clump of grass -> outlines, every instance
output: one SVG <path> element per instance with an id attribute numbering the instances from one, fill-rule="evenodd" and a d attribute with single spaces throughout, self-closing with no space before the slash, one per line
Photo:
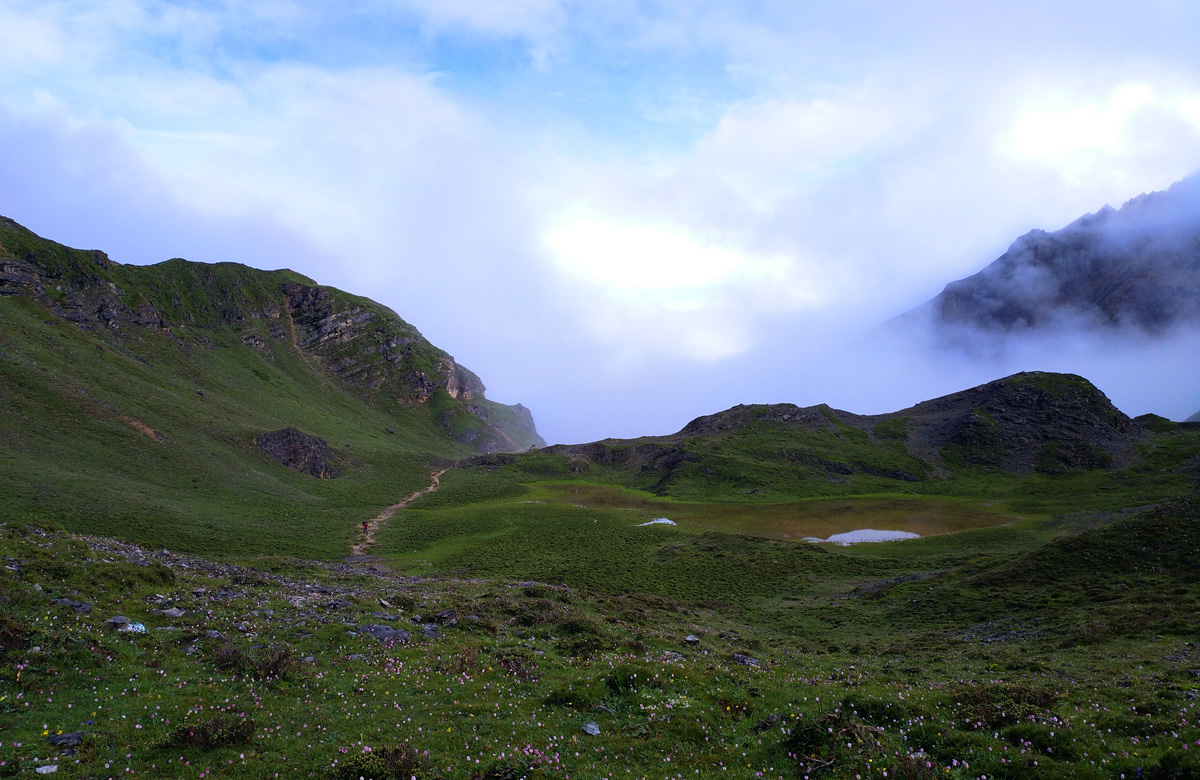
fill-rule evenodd
<path id="1" fill-rule="evenodd" d="M 1050 688 L 1014 683 L 988 683 L 980 685 L 968 686 L 960 690 L 957 696 L 959 715 L 975 723 L 980 723 L 989 728 L 1013 724 L 1043 715 L 1059 698 L 1057 693 Z"/>
<path id="2" fill-rule="evenodd" d="M 338 766 L 329 776 L 329 780 L 361 780 L 366 777 L 375 780 L 436 780 L 442 776 L 435 768 L 425 753 L 412 746 L 397 746 L 376 748 L 366 747 Z"/>
<path id="3" fill-rule="evenodd" d="M 256 730 L 256 722 L 251 718 L 238 716 L 231 713 L 223 712 L 197 723 L 180 725 L 164 740 L 163 747 L 190 747 L 205 751 L 248 743 Z"/>
<path id="4" fill-rule="evenodd" d="M 258 648 L 246 653 L 232 643 L 218 645 L 213 654 L 213 663 L 216 668 L 235 672 L 261 679 L 290 679 L 300 670 L 300 663 L 291 649 L 280 645 Z"/>

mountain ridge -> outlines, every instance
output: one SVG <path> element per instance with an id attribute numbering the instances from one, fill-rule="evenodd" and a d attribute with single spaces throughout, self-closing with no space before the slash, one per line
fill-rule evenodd
<path id="1" fill-rule="evenodd" d="M 980 472 L 1022 476 L 1123 469 L 1136 462 L 1148 429 L 1116 408 L 1100 390 L 1079 375 L 1023 372 L 889 413 L 864 416 L 822 405 L 801 407 L 791 404 L 740 405 L 694 419 L 675 434 L 547 447 L 534 455 L 477 456 L 462 465 L 512 466 L 540 473 L 610 480 L 660 495 L 682 498 L 722 494 L 780 500 L 790 495 L 839 494 L 890 490 L 905 492 L 914 487 L 958 474 Z"/>
<path id="2" fill-rule="evenodd" d="M 0 297 L 26 295 L 82 330 L 136 336 L 158 333 L 182 348 L 212 346 L 208 328 L 235 327 L 242 345 L 263 353 L 268 339 L 291 342 L 317 365 L 378 402 L 412 405 L 428 404 L 441 391 L 454 403 L 439 403 L 442 422 L 452 439 L 482 451 L 517 450 L 543 443 L 527 409 L 488 401 L 481 379 L 432 344 L 393 311 L 365 298 L 322 285 L 290 270 L 262 271 L 237 263 L 196 263 L 178 258 L 147 266 L 121 265 L 99 250 L 75 250 L 42 238 L 7 217 L 0 217 Z"/>
<path id="3" fill-rule="evenodd" d="M 950 283 L 934 298 L 893 320 L 894 324 L 927 321 L 939 334 L 963 328 L 998 335 L 1061 328 L 1130 328 L 1158 334 L 1180 324 L 1200 322 L 1200 177 L 1199 173 L 1173 184 L 1168 190 L 1141 194 L 1115 209 L 1107 205 L 1096 212 L 1082 216 L 1056 232 L 1034 229 L 1015 240 L 1005 253 L 977 273 Z"/>

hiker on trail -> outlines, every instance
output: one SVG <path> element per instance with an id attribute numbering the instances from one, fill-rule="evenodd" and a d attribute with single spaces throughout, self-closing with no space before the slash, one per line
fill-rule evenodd
<path id="1" fill-rule="evenodd" d="M 362 524 L 364 534 L 368 533 L 369 522 L 365 519 Z"/>

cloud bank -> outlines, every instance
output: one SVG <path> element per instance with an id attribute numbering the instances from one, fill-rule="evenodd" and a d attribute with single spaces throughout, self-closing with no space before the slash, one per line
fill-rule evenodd
<path id="1" fill-rule="evenodd" d="M 1104 388 L 1104 350 L 1040 346 L 1005 363 L 962 365 L 942 358 L 875 349 L 871 329 L 997 257 L 1014 237 L 1036 226 L 1053 230 L 1087 212 L 1169 184 L 1200 168 L 1200 10 L 1178 3 L 1013 2 L 987 10 L 950 4 L 853 2 L 820 8 L 770 3 L 716 3 L 364 0 L 327 8 L 283 0 L 177 5 L 135 0 L 0 2 L 0 212 L 64 243 L 107 249 L 117 261 L 143 263 L 175 256 L 293 269 L 388 304 L 486 380 L 493 398 L 530 405 L 547 439 L 565 441 L 668 432 L 695 416 L 743 401 L 827 402 L 856 411 L 883 411 L 1012 370 L 1084 364 Z M 1123 395 L 1142 411 L 1189 415 L 1200 397 L 1150 386 Z M 1143 344 L 1128 353 L 1158 367 L 1178 353 Z"/>

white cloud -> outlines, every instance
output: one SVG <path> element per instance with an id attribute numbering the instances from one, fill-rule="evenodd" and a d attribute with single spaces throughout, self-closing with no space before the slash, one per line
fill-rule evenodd
<path id="1" fill-rule="evenodd" d="M 1177 176 L 1181 166 L 1200 166 L 1200 87 L 1152 84 L 1144 81 L 1129 81 L 1117 84 L 1098 97 L 1080 99 L 1054 93 L 1041 96 L 1018 118 L 1001 140 L 1001 150 L 1018 163 L 1043 167 L 1068 182 L 1086 185 L 1098 177 L 1123 178 L 1141 171 L 1168 168 Z"/>
<path id="2" fill-rule="evenodd" d="M 654 292 L 668 295 L 727 284 L 736 279 L 778 277 L 787 259 L 754 257 L 735 248 L 704 242 L 676 227 L 661 225 L 634 224 L 593 219 L 580 219 L 553 229 L 545 238 L 558 266 L 582 279 L 618 293 Z"/>

